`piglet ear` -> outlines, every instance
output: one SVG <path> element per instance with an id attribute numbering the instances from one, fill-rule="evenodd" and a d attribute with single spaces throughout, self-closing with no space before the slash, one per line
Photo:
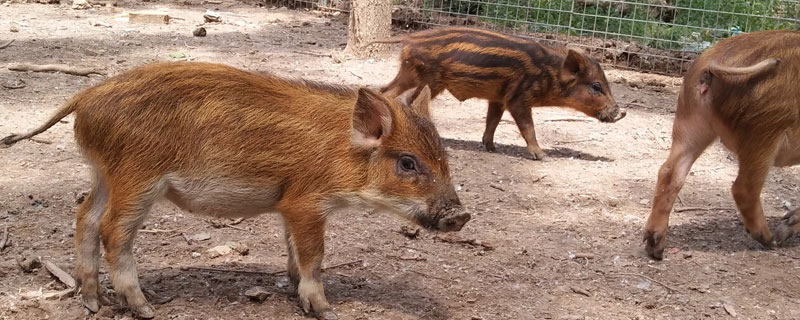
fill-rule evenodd
<path id="1" fill-rule="evenodd" d="M 415 113 L 427 119 L 431 119 L 430 111 L 429 109 L 431 97 L 431 90 L 426 84 L 421 91 L 415 96 L 410 104 L 410 106 Z"/>
<path id="2" fill-rule="evenodd" d="M 362 88 L 358 90 L 358 95 L 353 114 L 351 130 L 351 142 L 354 147 L 361 149 L 370 149 L 378 147 L 381 143 L 383 137 L 389 134 L 391 130 L 393 121 L 389 103 L 382 95 L 372 90 L 366 88 Z"/>
<path id="3" fill-rule="evenodd" d="M 569 48 L 561 69 L 560 72 L 560 79 L 562 83 L 570 83 L 586 72 L 589 63 L 586 57 L 580 50 L 573 48 Z"/>

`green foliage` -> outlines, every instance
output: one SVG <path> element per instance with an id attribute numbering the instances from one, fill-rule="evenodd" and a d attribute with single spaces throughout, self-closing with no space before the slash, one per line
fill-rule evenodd
<path id="1" fill-rule="evenodd" d="M 648 0 L 607 1 L 577 0 L 423 0 L 423 8 L 454 14 L 479 16 L 482 20 L 504 27 L 528 32 L 559 33 L 632 41 L 654 48 L 700 51 L 719 40 L 739 33 L 763 30 L 784 29 L 800 30 L 800 4 L 796 1 L 768 0 L 753 1 L 737 0 L 678 0 L 669 1 L 672 6 L 657 5 L 660 1 Z"/>

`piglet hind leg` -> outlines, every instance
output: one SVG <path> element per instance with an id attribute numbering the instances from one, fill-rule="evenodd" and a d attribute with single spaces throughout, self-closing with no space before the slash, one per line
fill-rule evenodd
<path id="1" fill-rule="evenodd" d="M 687 115 L 678 113 L 673 128 L 673 140 L 668 158 L 662 165 L 659 170 L 654 196 L 652 210 L 645 225 L 643 239 L 648 256 L 657 260 L 662 260 L 665 246 L 670 214 L 673 208 L 674 202 L 685 181 L 687 175 L 693 164 L 706 148 L 713 142 L 717 135 L 704 119 L 698 115 Z"/>
<path id="2" fill-rule="evenodd" d="M 761 193 L 767 176 L 772 164 L 772 160 L 777 149 L 777 139 L 766 139 L 767 142 L 757 139 L 745 140 L 743 136 L 740 140 L 745 142 L 737 153 L 740 163 L 737 177 L 732 187 L 732 195 L 741 214 L 744 226 L 753 239 L 759 242 L 767 248 L 773 248 L 775 244 L 765 218 L 761 200 Z"/>
<path id="3" fill-rule="evenodd" d="M 296 285 L 300 305 L 306 313 L 313 312 L 317 318 L 328 320 L 339 319 L 327 301 L 321 279 L 321 268 L 324 252 L 325 214 L 315 205 L 302 205 L 308 203 L 300 200 L 288 201 L 284 199 L 278 209 L 283 214 L 286 225 L 289 254 L 288 271 L 290 278 Z"/>
<path id="4" fill-rule="evenodd" d="M 100 232 L 106 253 L 105 257 L 110 266 L 112 284 L 120 303 L 128 306 L 137 317 L 144 318 L 153 318 L 155 314 L 153 307 L 147 301 L 140 287 L 135 261 L 133 255 L 133 247 L 136 234 L 157 196 L 161 193 L 159 183 L 123 182 L 123 179 L 117 179 L 118 183 L 110 186 L 109 208 L 100 221 Z"/>
<path id="5" fill-rule="evenodd" d="M 100 246 L 99 221 L 106 210 L 109 196 L 107 185 L 99 171 L 94 169 L 91 189 L 87 197 L 78 210 L 76 217 L 76 227 L 75 242 L 77 250 L 77 255 L 74 275 L 78 283 L 84 306 L 91 312 L 97 312 L 102 304 L 107 303 L 101 292 L 99 282 Z"/>

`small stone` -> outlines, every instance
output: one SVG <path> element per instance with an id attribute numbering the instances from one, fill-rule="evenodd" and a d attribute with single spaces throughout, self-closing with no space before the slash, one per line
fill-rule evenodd
<path id="1" fill-rule="evenodd" d="M 234 251 L 235 251 L 240 254 L 240 255 L 245 256 L 249 254 L 249 249 L 246 244 L 242 244 L 235 242 L 227 242 L 225 245 L 229 247 Z"/>
<path id="2" fill-rule="evenodd" d="M 208 249 L 207 252 L 211 258 L 214 258 L 225 255 L 229 254 L 234 250 L 230 247 L 225 245 L 220 245 L 222 246 L 218 246 Z"/>
<path id="3" fill-rule="evenodd" d="M 91 4 L 88 3 L 87 0 L 73 0 L 72 3 L 72 9 L 75 10 L 84 10 L 89 9 L 92 7 Z"/>
<path id="4" fill-rule="evenodd" d="M 9 31 L 14 33 L 19 32 L 19 29 L 15 26 L 12 25 L 9 29 Z"/>
<path id="5" fill-rule="evenodd" d="M 193 35 L 197 37 L 205 37 L 207 34 L 207 32 L 205 28 L 204 27 L 200 27 L 193 30 Z"/>
<path id="6" fill-rule="evenodd" d="M 28 273 L 32 272 L 37 269 L 38 269 L 42 266 L 41 265 L 40 261 L 36 257 L 30 256 L 30 257 L 23 259 L 24 258 L 19 258 L 17 259 L 17 263 L 20 268 L 23 272 Z"/>
<path id="7" fill-rule="evenodd" d="M 217 22 L 217 23 L 222 21 L 220 14 L 210 10 L 207 10 L 203 17 L 205 21 L 205 22 L 209 23 L 213 22 Z"/>
<path id="8" fill-rule="evenodd" d="M 272 293 L 268 291 L 264 288 L 259 286 L 255 286 L 245 291 L 245 295 L 253 301 L 262 302 L 272 295 Z"/>
<path id="9" fill-rule="evenodd" d="M 194 258 L 198 258 L 202 255 L 200 253 L 196 252 L 192 252 L 191 255 Z"/>
<path id="10" fill-rule="evenodd" d="M 731 317 L 736 318 L 737 316 L 737 314 L 732 305 L 731 305 L 727 303 L 723 303 L 723 308 Z"/>
<path id="11" fill-rule="evenodd" d="M 200 234 L 196 234 L 190 237 L 191 240 L 199 241 L 203 241 L 208 240 L 211 238 L 211 235 L 207 233 L 198 233 Z"/>

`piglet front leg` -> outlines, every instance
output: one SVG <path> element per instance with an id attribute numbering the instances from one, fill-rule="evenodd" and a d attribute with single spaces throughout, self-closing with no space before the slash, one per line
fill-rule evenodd
<path id="1" fill-rule="evenodd" d="M 321 279 L 321 268 L 324 252 L 325 213 L 314 202 L 298 200 L 288 201 L 284 200 L 285 206 L 279 206 L 279 210 L 283 215 L 286 226 L 289 262 L 287 266 L 290 278 L 297 288 L 300 305 L 307 314 L 313 311 L 318 318 L 328 320 L 339 319 L 333 311 L 325 296 L 323 285 Z"/>

